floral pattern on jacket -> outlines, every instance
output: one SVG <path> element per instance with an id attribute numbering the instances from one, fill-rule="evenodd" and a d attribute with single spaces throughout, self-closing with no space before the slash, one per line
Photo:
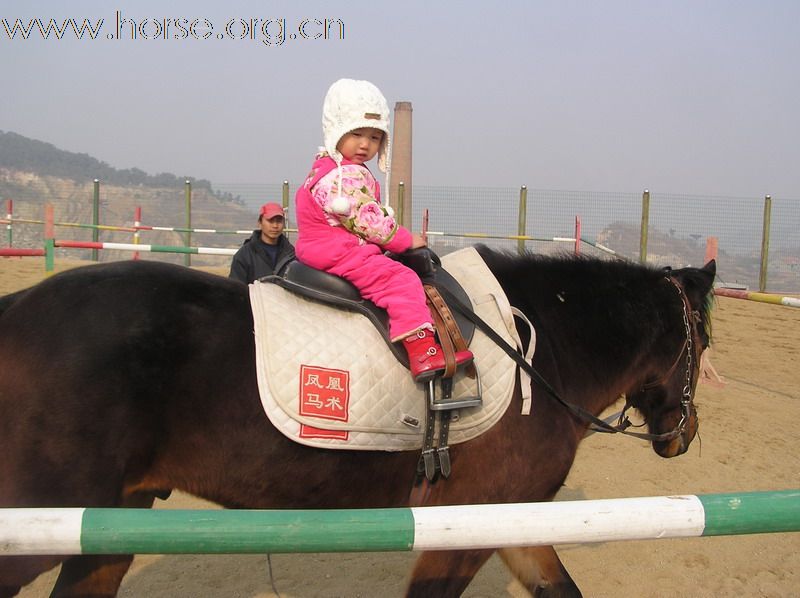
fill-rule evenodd
<path id="1" fill-rule="evenodd" d="M 382 245 L 387 244 L 394 236 L 398 228 L 398 224 L 389 210 L 380 204 L 378 186 L 374 177 L 364 165 L 346 164 L 341 166 L 341 178 L 342 194 L 339 193 L 339 170 L 334 169 L 320 179 L 312 190 L 312 195 L 323 211 L 329 224 L 333 226 L 341 226 L 367 242 Z"/>

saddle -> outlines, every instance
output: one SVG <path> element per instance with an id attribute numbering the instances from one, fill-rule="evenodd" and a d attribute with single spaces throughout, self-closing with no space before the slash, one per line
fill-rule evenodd
<path id="1" fill-rule="evenodd" d="M 355 450 L 423 450 L 417 468 L 418 478 L 446 477 L 450 474 L 449 444 L 471 440 L 495 424 L 510 403 L 516 378 L 513 360 L 489 333 L 496 333 L 505 344 L 521 344 L 514 320 L 514 312 L 498 282 L 473 247 L 452 253 L 440 262 L 429 250 L 397 256 L 419 273 L 427 289 L 437 289 L 460 310 L 451 320 L 460 320 L 462 311 L 471 322 L 458 325 L 475 356 L 476 376 L 472 380 L 467 369 L 461 367 L 453 378 L 438 377 L 417 385 L 405 370 L 406 351 L 390 342 L 387 313 L 362 298 L 355 287 L 343 280 L 297 263 L 292 263 L 284 276 L 265 277 L 250 285 L 259 390 L 265 410 L 275 427 L 296 442 L 316 447 Z M 331 330 L 332 321 L 338 321 L 343 328 Z M 444 331 L 449 327 L 436 321 L 437 330 Z M 523 395 L 523 411 L 530 400 Z M 415 397 L 422 389 L 425 401 Z M 361 346 L 367 340 L 375 346 Z"/>
<path id="2" fill-rule="evenodd" d="M 468 348 L 474 333 L 474 323 L 459 312 L 451 312 L 438 290 L 444 289 L 464 305 L 473 308 L 468 295 L 456 279 L 444 270 L 438 257 L 429 248 L 420 248 L 400 254 L 387 252 L 387 256 L 400 262 L 417 273 L 423 283 L 428 304 L 447 363 L 446 370 L 440 379 L 441 391 L 437 399 L 434 380 L 429 381 L 426 387 L 427 405 L 423 449 L 418 466 L 417 475 L 433 481 L 438 473 L 447 478 L 451 470 L 449 454 L 448 437 L 452 410 L 479 406 L 483 403 L 480 379 L 473 364 L 467 366 L 466 374 L 477 381 L 477 394 L 453 400 L 453 377 L 456 368 L 453 352 Z M 409 365 L 407 352 L 390 339 L 387 313 L 372 302 L 363 298 L 357 288 L 345 279 L 324 272 L 295 261 L 289 265 L 282 277 L 267 277 L 263 282 L 273 282 L 288 290 L 308 298 L 362 313 L 373 323 L 397 359 L 408 369 Z M 434 447 L 434 436 L 437 423 L 439 428 L 439 444 Z"/>
<path id="3" fill-rule="evenodd" d="M 375 326 L 400 363 L 408 368 L 408 356 L 404 349 L 391 341 L 388 325 L 388 316 L 385 310 L 377 306 L 372 302 L 363 298 L 357 288 L 345 279 L 308 266 L 298 261 L 293 261 L 286 269 L 282 276 L 265 276 L 261 281 L 276 284 L 287 290 L 307 298 L 361 313 Z M 420 248 L 400 254 L 387 252 L 387 256 L 402 263 L 416 272 L 426 288 L 426 295 L 436 297 L 437 293 L 430 291 L 443 289 L 454 296 L 465 305 L 473 307 L 469 297 L 457 280 L 444 269 L 438 256 L 428 248 Z M 472 340 L 475 326 L 473 322 L 457 311 L 451 315 L 467 346 Z M 436 330 L 444 332 L 440 324 Z M 432 301 L 437 304 L 440 300 L 436 298 Z"/>

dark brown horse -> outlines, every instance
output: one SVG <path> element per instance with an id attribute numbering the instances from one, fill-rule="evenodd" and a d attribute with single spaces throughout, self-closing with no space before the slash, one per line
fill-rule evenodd
<path id="1" fill-rule="evenodd" d="M 415 481 L 416 452 L 357 452 L 314 449 L 291 442 L 273 427 L 263 414 L 256 381 L 252 319 L 246 285 L 178 266 L 152 262 L 119 262 L 76 269 L 53 277 L 28 290 L 0 299 L 0 507 L 150 507 L 156 497 L 177 489 L 232 508 L 352 508 L 404 506 Z M 514 304 L 534 322 L 538 336 L 533 364 L 563 400 L 597 415 L 624 393 L 656 435 L 679 429 L 674 438 L 652 442 L 656 453 L 669 458 L 685 452 L 698 427 L 691 400 L 700 353 L 708 344 L 708 298 L 714 276 L 714 264 L 669 272 L 636 265 L 587 259 L 502 255 L 481 247 L 480 252 Z M 434 484 L 425 505 L 550 501 L 564 482 L 588 423 L 533 383 L 534 415 L 521 416 L 518 397 L 498 424 L 477 439 L 451 447 L 453 475 Z M 114 596 L 133 556 L 1 556 L 0 561 L 0 597 L 11 596 L 44 571 L 62 562 L 54 596 Z M 458 596 L 494 550 L 423 552 L 411 574 L 408 596 Z M 551 547 L 500 549 L 501 556 L 516 577 L 536 596 L 576 596 L 581 595 Z"/>

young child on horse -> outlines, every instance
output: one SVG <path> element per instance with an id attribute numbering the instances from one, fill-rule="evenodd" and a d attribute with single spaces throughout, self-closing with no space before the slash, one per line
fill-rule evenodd
<path id="1" fill-rule="evenodd" d="M 445 358 L 441 347 L 435 340 L 432 320 L 421 281 L 416 273 L 399 262 L 384 255 L 385 250 L 397 253 L 425 246 L 423 238 L 398 224 L 390 208 L 380 203 L 380 186 L 365 164 L 377 156 L 380 170 L 389 173 L 389 108 L 386 100 L 377 87 L 366 81 L 340 79 L 331 85 L 324 100 L 322 119 L 324 147 L 320 151 L 305 182 L 296 194 L 297 228 L 296 254 L 299 261 L 350 281 L 364 297 L 387 311 L 392 342 L 401 341 L 408 354 L 412 376 L 418 382 L 427 380 L 445 370 Z M 470 351 L 458 351 L 456 355 L 456 365 L 470 363 L 474 357 Z"/>

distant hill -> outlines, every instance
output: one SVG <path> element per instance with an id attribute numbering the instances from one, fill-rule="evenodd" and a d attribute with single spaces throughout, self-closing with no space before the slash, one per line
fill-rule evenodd
<path id="1" fill-rule="evenodd" d="M 242 202 L 229 193 L 218 193 L 213 190 L 211 184 L 208 180 L 165 173 L 150 175 L 137 168 L 117 169 L 85 153 L 78 153 L 62 150 L 49 143 L 33 139 L 11 132 L 0 131 L 0 168 L 14 170 L 82 182 L 88 178 L 101 180 L 102 182 L 116 186 L 140 186 L 156 188 L 183 187 L 186 180 L 191 181 L 193 188 L 198 190 L 204 189 L 215 195 L 222 201 Z"/>
<path id="2" fill-rule="evenodd" d="M 47 203 L 54 205 L 56 223 L 90 224 L 92 220 L 94 179 L 100 180 L 100 224 L 115 226 L 132 226 L 136 208 L 142 208 L 142 224 L 165 227 L 184 227 L 186 222 L 185 181 L 190 180 L 192 192 L 191 215 L 193 228 L 212 228 L 218 230 L 242 230 L 255 228 L 255 216 L 239 197 L 216 191 L 208 180 L 165 173 L 150 175 L 137 168 L 117 169 L 87 154 L 64 151 L 51 144 L 25 137 L 16 133 L 0 131 L 0 200 L 13 199 L 13 214 L 16 219 L 43 220 L 43 205 Z M 41 247 L 43 242 L 43 227 L 39 224 L 18 223 L 13 226 L 13 245 L 20 247 Z M 237 247 L 243 241 L 240 235 L 193 234 L 191 242 L 193 246 Z M 182 232 L 141 232 L 141 243 L 165 245 L 185 245 Z M 91 240 L 93 230 L 57 225 L 56 237 L 62 239 Z M 133 240 L 130 232 L 101 231 L 99 241 L 129 243 Z M 228 257 L 192 256 L 193 263 L 215 265 L 228 261 Z M 129 253 L 103 250 L 102 260 L 128 259 Z M 159 260 L 182 262 L 183 255 L 160 254 Z M 63 250 L 72 257 L 85 258 L 88 251 Z"/>

